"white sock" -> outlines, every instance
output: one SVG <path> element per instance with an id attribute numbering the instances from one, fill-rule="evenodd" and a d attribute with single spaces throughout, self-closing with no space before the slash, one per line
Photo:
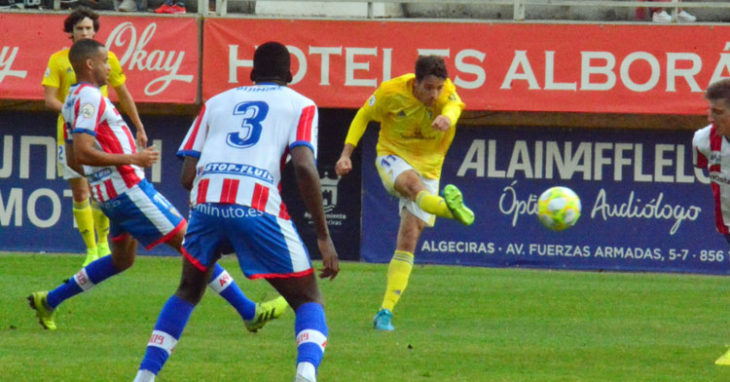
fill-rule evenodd
<path id="1" fill-rule="evenodd" d="M 156 375 L 150 371 L 148 370 L 138 370 L 138 372 L 134 380 L 134 382 L 154 382 L 155 380 Z"/>
<path id="2" fill-rule="evenodd" d="M 316 371 L 314 365 L 308 362 L 301 362 L 297 364 L 296 381 L 316 382 Z"/>

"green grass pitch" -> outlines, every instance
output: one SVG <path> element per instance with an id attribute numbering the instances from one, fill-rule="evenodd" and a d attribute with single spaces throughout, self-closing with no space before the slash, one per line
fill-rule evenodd
<path id="1" fill-rule="evenodd" d="M 327 349 L 319 374 L 319 381 L 730 381 L 730 367 L 715 366 L 713 362 L 730 346 L 730 280 L 726 277 L 692 275 L 554 271 L 426 266 L 415 266 L 408 289 L 395 312 L 393 333 L 374 332 L 370 323 L 383 294 L 386 265 L 345 262 L 336 281 L 321 281 L 330 333 Z M 132 269 L 63 304 L 57 314 L 58 331 L 43 331 L 25 299 L 29 292 L 52 288 L 77 271 L 83 257 L 76 255 L 5 254 L 0 256 L 0 381 L 132 381 L 160 308 L 178 284 L 180 258 L 140 257 Z M 292 381 L 294 373 L 295 351 L 293 332 L 294 313 L 290 311 L 257 333 L 248 334 L 235 311 L 212 293 L 208 292 L 194 313 L 176 350 L 157 380 L 162 381 Z M 248 295 L 257 301 L 275 296 L 266 281 L 245 281 L 234 258 L 221 261 Z"/>

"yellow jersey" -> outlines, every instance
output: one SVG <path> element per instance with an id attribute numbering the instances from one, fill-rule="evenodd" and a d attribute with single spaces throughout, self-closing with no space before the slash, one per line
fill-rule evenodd
<path id="1" fill-rule="evenodd" d="M 76 83 L 76 77 L 72 67 L 68 56 L 69 52 L 69 48 L 65 48 L 51 55 L 45 72 L 42 81 L 43 86 L 55 87 L 59 89 L 56 95 L 58 100 L 62 103 L 64 103 L 70 87 L 72 84 Z M 108 52 L 108 61 L 111 69 L 107 83 L 113 87 L 118 87 L 125 83 L 126 77 L 123 72 L 120 62 L 114 53 Z M 60 146 L 64 144 L 64 122 L 63 117 L 59 114 L 57 125 L 57 142 Z M 108 88 L 105 84 L 101 89 L 103 95 L 108 97 Z"/>
<path id="2" fill-rule="evenodd" d="M 383 82 L 360 109 L 350 126 L 345 142 L 356 146 L 370 121 L 380 122 L 380 130 L 376 150 L 378 156 L 389 155 L 396 155 L 407 161 L 419 174 L 430 179 L 439 179 L 443 162 L 454 137 L 456 123 L 465 105 L 456 92 L 454 84 L 448 78 L 444 83 L 443 90 L 433 106 L 426 106 L 413 95 L 412 87 L 416 76 L 411 73 Z M 432 123 L 435 117 L 443 114 L 450 118 L 451 128 L 446 131 L 440 131 L 433 128 Z"/>

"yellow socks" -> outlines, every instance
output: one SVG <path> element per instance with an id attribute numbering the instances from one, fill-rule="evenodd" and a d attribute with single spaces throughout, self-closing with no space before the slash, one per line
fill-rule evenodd
<path id="1" fill-rule="evenodd" d="M 97 202 L 93 201 L 91 205 L 92 213 L 97 237 L 98 253 L 99 257 L 108 255 L 110 252 L 108 241 L 108 236 L 110 228 L 110 223 L 108 218 L 99 207 Z"/>
<path id="2" fill-rule="evenodd" d="M 82 202 L 73 201 L 73 213 L 78 229 L 87 248 L 87 252 L 92 250 L 96 250 L 97 246 L 94 228 L 94 219 L 88 198 Z"/>
<path id="3" fill-rule="evenodd" d="M 425 190 L 419 192 L 416 198 L 416 202 L 419 206 L 422 209 L 426 212 L 433 214 L 437 216 L 452 219 L 454 218 L 451 212 L 448 208 L 444 199 L 440 196 L 432 194 Z"/>
<path id="4" fill-rule="evenodd" d="M 396 250 L 390 262 L 388 269 L 386 292 L 381 307 L 392 311 L 407 286 L 414 260 L 414 255 L 408 252 Z"/>

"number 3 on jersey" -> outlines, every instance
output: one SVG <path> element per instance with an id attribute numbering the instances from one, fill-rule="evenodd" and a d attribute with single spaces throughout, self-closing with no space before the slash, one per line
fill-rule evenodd
<path id="1" fill-rule="evenodd" d="M 235 132 L 229 133 L 227 137 L 227 144 L 233 147 L 240 148 L 244 148 L 252 146 L 256 144 L 260 138 L 262 129 L 261 123 L 267 116 L 269 108 L 265 102 L 257 101 L 252 101 L 248 102 L 243 102 L 235 106 L 233 112 L 233 116 L 242 116 L 242 122 L 239 131 Z"/>

